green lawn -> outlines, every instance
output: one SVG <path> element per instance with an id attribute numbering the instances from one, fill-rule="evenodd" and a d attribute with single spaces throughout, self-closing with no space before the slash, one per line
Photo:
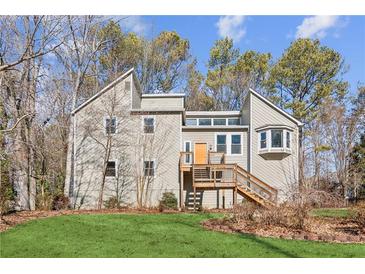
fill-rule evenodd
<path id="1" fill-rule="evenodd" d="M 321 208 L 319 209 L 314 209 L 311 211 L 311 215 L 313 216 L 324 217 L 338 217 L 342 218 L 351 217 L 352 212 L 351 211 L 350 209 L 346 208 Z"/>
<path id="2" fill-rule="evenodd" d="M 1 257 L 365 257 L 365 245 L 334 244 L 265 238 L 234 234 L 226 234 L 218 232 L 206 231 L 199 224 L 202 220 L 217 216 L 208 214 L 167 214 L 145 215 L 119 215 L 74 215 L 54 217 L 32 221 L 18 226 L 0 234 L 1 246 Z"/>

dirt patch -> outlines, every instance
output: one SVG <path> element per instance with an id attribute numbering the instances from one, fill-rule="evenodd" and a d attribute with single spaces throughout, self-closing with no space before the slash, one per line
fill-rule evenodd
<path id="1" fill-rule="evenodd" d="M 71 210 L 49 211 L 22 211 L 13 213 L 3 216 L 3 220 L 0 221 L 0 232 L 4 231 L 19 224 L 21 224 L 31 220 L 57 216 L 68 215 L 91 214 L 157 214 L 162 213 L 157 209 L 139 209 L 124 208 L 120 209 L 113 209 L 91 210 Z M 177 213 L 180 211 L 172 210 L 164 210 L 163 213 Z"/>
<path id="2" fill-rule="evenodd" d="M 306 230 L 293 229 L 277 226 L 267 226 L 259 225 L 253 222 L 244 221 L 237 223 L 228 218 L 220 219 L 211 219 L 202 222 L 203 227 L 209 230 L 218 231 L 228 233 L 239 233 L 248 234 L 265 237 L 288 239 L 306 240 L 330 242 L 345 243 L 365 243 L 365 233 L 364 229 L 359 228 L 357 224 L 352 221 L 347 219 L 331 218 L 323 218 L 313 217 L 308 221 Z"/>

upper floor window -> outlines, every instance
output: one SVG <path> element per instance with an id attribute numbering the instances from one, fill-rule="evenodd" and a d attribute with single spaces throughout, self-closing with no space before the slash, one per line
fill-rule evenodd
<path id="1" fill-rule="evenodd" d="M 200 118 L 199 121 L 199 126 L 210 126 L 211 124 L 211 119 L 209 118 Z"/>
<path id="2" fill-rule="evenodd" d="M 186 152 L 191 152 L 191 141 L 185 141 L 184 146 L 185 153 Z M 185 157 L 185 163 L 190 164 L 191 162 L 191 154 L 186 154 Z"/>
<path id="3" fill-rule="evenodd" d="M 241 135 L 239 134 L 232 134 L 231 137 L 231 154 L 241 154 Z"/>
<path id="4" fill-rule="evenodd" d="M 228 125 L 240 125 L 240 118 L 228 118 Z"/>
<path id="5" fill-rule="evenodd" d="M 155 174 L 155 162 L 153 161 L 144 161 L 144 176 L 154 176 Z"/>
<path id="6" fill-rule="evenodd" d="M 116 175 L 116 161 L 108 161 L 106 167 L 105 176 L 108 177 L 115 177 Z"/>
<path id="7" fill-rule="evenodd" d="M 186 119 L 186 125 L 189 126 L 196 126 L 197 124 L 197 119 Z"/>
<path id="8" fill-rule="evenodd" d="M 116 132 L 116 124 L 117 122 L 115 117 L 111 118 L 105 118 L 105 124 L 106 134 L 115 134 Z"/>
<path id="9" fill-rule="evenodd" d="M 239 117 L 225 118 L 224 117 L 220 118 L 210 118 L 206 117 L 208 118 L 187 118 L 186 121 L 186 126 L 234 126 L 241 125 L 241 122 Z"/>
<path id="10" fill-rule="evenodd" d="M 282 148 L 283 146 L 283 130 L 274 129 L 272 130 L 271 131 L 271 147 L 276 148 Z"/>
<path id="11" fill-rule="evenodd" d="M 265 131 L 266 132 L 261 132 L 260 135 L 260 148 L 263 149 L 267 148 L 267 132 Z"/>
<path id="12" fill-rule="evenodd" d="M 226 119 L 224 118 L 216 118 L 213 120 L 213 124 L 216 125 L 226 125 Z"/>
<path id="13" fill-rule="evenodd" d="M 144 117 L 143 120 L 143 127 L 144 133 L 154 133 L 155 127 L 155 119 L 152 117 Z"/>
<path id="14" fill-rule="evenodd" d="M 259 132 L 259 149 L 264 150 L 274 151 L 276 149 L 286 149 L 290 150 L 291 148 L 291 134 L 292 134 L 290 130 L 286 129 L 272 128 L 274 129 L 269 129 L 262 131 Z"/>
<path id="15" fill-rule="evenodd" d="M 290 150 L 291 142 L 291 133 L 288 131 L 286 131 L 286 148 L 289 148 Z"/>
<path id="16" fill-rule="evenodd" d="M 216 150 L 217 152 L 221 152 L 226 154 L 227 152 L 227 147 L 226 142 L 227 136 L 222 134 L 218 134 L 220 135 L 217 135 L 217 140 L 216 145 L 217 143 Z"/>

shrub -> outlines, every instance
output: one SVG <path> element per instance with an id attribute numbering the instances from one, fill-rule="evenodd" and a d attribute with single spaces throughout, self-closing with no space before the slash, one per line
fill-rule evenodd
<path id="1" fill-rule="evenodd" d="M 163 193 L 163 194 L 159 204 L 160 211 L 164 209 L 177 209 L 177 199 L 174 193 L 170 192 L 167 192 Z"/>
<path id="2" fill-rule="evenodd" d="M 115 196 L 110 197 L 108 200 L 107 199 L 104 203 L 105 208 L 110 209 L 117 209 L 121 208 L 121 201 L 119 201 L 119 199 Z"/>
<path id="3" fill-rule="evenodd" d="M 1 216 L 7 213 L 12 210 L 13 210 L 14 205 L 14 201 L 15 195 L 13 189 L 8 181 L 3 181 L 0 185 L 0 216 Z"/>
<path id="4" fill-rule="evenodd" d="M 69 198 L 63 194 L 58 194 L 54 196 L 52 205 L 52 209 L 55 210 L 60 210 L 69 208 L 70 202 Z"/>
<path id="5" fill-rule="evenodd" d="M 280 226 L 288 228 L 297 229 L 305 229 L 305 223 L 308 217 L 309 207 L 307 204 L 298 202 L 297 203 L 283 204 L 277 207 L 264 208 L 250 202 L 245 202 L 240 205 L 235 205 L 233 208 L 233 221 L 239 223 L 243 221 L 250 222 L 254 222 L 260 225 L 276 226 Z"/>
<path id="6" fill-rule="evenodd" d="M 254 216 L 255 214 L 259 209 L 257 205 L 251 202 L 245 201 L 241 204 L 238 204 L 233 206 L 233 218 L 235 222 L 239 223 L 243 221 L 255 221 Z"/>
<path id="7" fill-rule="evenodd" d="M 353 209 L 354 214 L 353 215 L 353 220 L 359 227 L 364 229 L 365 227 L 365 203 L 358 203 Z"/>
<path id="8" fill-rule="evenodd" d="M 36 204 L 36 209 L 41 210 L 50 210 L 54 207 L 53 206 L 54 199 L 50 193 L 47 192 L 43 194 L 37 194 L 36 197 L 35 206 Z"/>

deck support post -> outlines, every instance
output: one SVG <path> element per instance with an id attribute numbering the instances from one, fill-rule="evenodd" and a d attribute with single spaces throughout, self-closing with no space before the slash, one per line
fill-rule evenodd
<path id="1" fill-rule="evenodd" d="M 196 187 L 194 187 L 194 199 L 193 197 L 194 201 L 193 204 L 194 202 L 194 213 L 196 210 Z"/>
<path id="2" fill-rule="evenodd" d="M 182 170 L 180 172 L 180 193 L 179 197 L 180 195 L 179 201 L 180 199 L 179 206 L 181 210 L 184 206 L 183 201 L 183 192 L 184 178 L 184 174 Z"/>
<path id="3" fill-rule="evenodd" d="M 233 192 L 233 205 L 236 205 L 237 203 L 237 186 L 235 186 Z"/>

